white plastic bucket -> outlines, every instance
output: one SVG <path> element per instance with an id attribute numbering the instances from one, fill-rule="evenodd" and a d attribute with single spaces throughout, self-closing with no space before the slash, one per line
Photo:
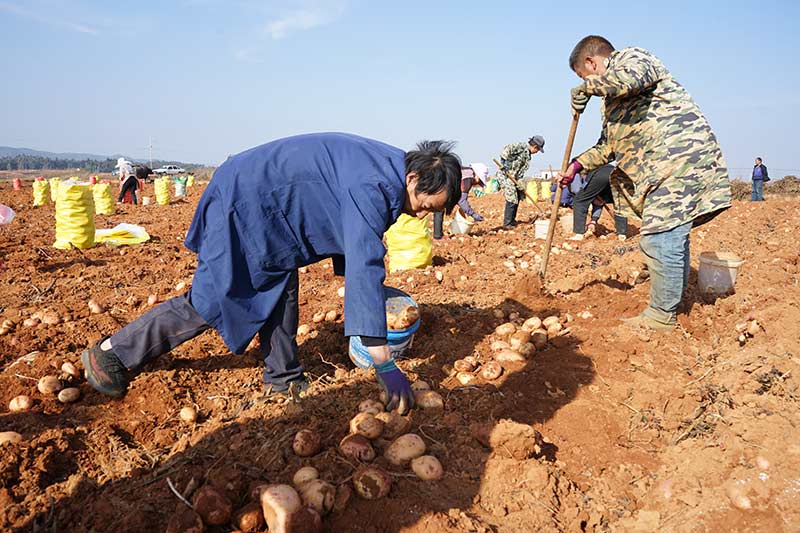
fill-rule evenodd
<path id="1" fill-rule="evenodd" d="M 548 234 L 550 222 L 549 220 L 538 220 L 534 223 L 535 231 L 534 235 L 535 239 L 541 239 L 545 240 Z"/>
<path id="2" fill-rule="evenodd" d="M 450 230 L 452 234 L 469 234 L 474 224 L 474 223 L 468 220 L 460 214 L 459 210 L 456 210 L 452 221 L 450 226 Z"/>
<path id="3" fill-rule="evenodd" d="M 143 196 L 142 199 L 142 204 L 143 206 L 150 205 L 151 203 L 151 198 L 147 196 Z"/>
<path id="4" fill-rule="evenodd" d="M 175 182 L 174 187 L 175 185 L 175 196 L 178 197 L 185 197 L 186 195 L 186 184 L 184 183 L 179 182 Z"/>
<path id="5" fill-rule="evenodd" d="M 565 233 L 573 233 L 573 220 L 574 216 L 572 212 L 567 214 L 563 215 L 558 219 Z"/>
<path id="6" fill-rule="evenodd" d="M 703 293 L 725 294 L 733 289 L 739 268 L 745 262 L 733 253 L 725 252 L 702 252 L 699 261 L 698 283 L 699 289 Z"/>

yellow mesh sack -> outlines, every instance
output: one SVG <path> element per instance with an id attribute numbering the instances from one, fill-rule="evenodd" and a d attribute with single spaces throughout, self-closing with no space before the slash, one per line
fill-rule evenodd
<path id="1" fill-rule="evenodd" d="M 85 184 L 79 184 L 71 182 L 66 182 L 59 185 L 58 198 L 55 205 L 56 237 L 53 247 L 60 249 L 69 249 L 73 246 L 80 249 L 87 249 L 93 247 L 95 243 L 94 203 L 91 185 Z"/>
<path id="2" fill-rule="evenodd" d="M 169 178 L 160 178 L 155 181 L 155 190 L 156 200 L 158 205 L 169 205 Z"/>
<path id="3" fill-rule="evenodd" d="M 33 182 L 33 206 L 41 206 L 47 204 L 50 200 L 50 186 L 49 182 L 42 180 L 40 181 L 38 180 Z"/>
<path id="4" fill-rule="evenodd" d="M 389 264 L 390 272 L 401 270 L 424 268 L 432 264 L 433 251 L 431 236 L 429 231 L 427 218 L 421 219 L 405 214 L 401 214 L 397 221 L 385 233 L 389 258 Z"/>
<path id="5" fill-rule="evenodd" d="M 111 191 L 110 184 L 99 183 L 91 186 L 92 191 L 96 215 L 112 215 L 115 211 L 115 203 Z"/>
<path id="6" fill-rule="evenodd" d="M 60 177 L 53 177 L 55 178 L 50 178 L 49 182 L 50 188 L 51 201 L 55 203 L 57 199 L 58 190 L 58 186 L 61 181 Z"/>
<path id="7" fill-rule="evenodd" d="M 187 177 L 186 187 L 191 187 L 194 185 L 195 181 L 195 176 L 191 174 Z"/>

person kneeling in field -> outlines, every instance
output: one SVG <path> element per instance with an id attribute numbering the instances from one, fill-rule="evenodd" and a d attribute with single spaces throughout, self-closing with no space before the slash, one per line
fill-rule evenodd
<path id="1" fill-rule="evenodd" d="M 415 402 L 407 379 L 395 364 L 386 341 L 387 329 L 383 285 L 385 277 L 383 234 L 403 212 L 423 219 L 429 212 L 451 211 L 460 197 L 461 164 L 450 143 L 424 140 L 410 153 L 373 140 L 347 134 L 325 132 L 280 139 L 233 156 L 216 170 L 197 207 L 184 245 L 197 254 L 197 266 L 190 292 L 158 305 L 110 337 L 105 338 L 81 354 L 88 381 L 96 390 L 116 398 L 125 395 L 130 380 L 145 364 L 213 327 L 233 353 L 242 354 L 254 336 L 258 333 L 265 364 L 263 377 L 270 393 L 300 392 L 309 387 L 297 356 L 296 332 L 298 325 L 298 268 L 332 257 L 336 274 L 345 275 L 345 336 L 359 335 L 368 349 L 390 410 L 397 405 L 402 413 Z"/>
<path id="2" fill-rule="evenodd" d="M 562 184 L 568 185 L 577 173 L 584 169 L 591 171 L 613 160 L 617 160 L 617 166 L 610 176 L 616 214 L 626 217 L 635 216 L 642 220 L 640 247 L 645 256 L 651 279 L 649 306 L 638 316 L 624 320 L 630 324 L 661 330 L 675 328 L 678 307 L 688 283 L 689 267 L 689 234 L 691 229 L 710 220 L 731 205 L 730 187 L 726 165 L 716 138 L 703 114 L 687 92 L 672 76 L 658 58 L 642 48 L 615 49 L 608 40 L 599 36 L 587 36 L 576 45 L 570 56 L 570 66 L 584 82 L 571 90 L 573 112 L 582 113 L 592 95 L 603 97 L 601 137 L 597 144 L 574 159 L 565 173 L 558 173 Z"/>

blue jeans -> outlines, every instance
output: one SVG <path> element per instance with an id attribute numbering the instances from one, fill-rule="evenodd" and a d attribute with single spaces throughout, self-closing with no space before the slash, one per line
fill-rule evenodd
<path id="1" fill-rule="evenodd" d="M 643 235 L 640 239 L 640 249 L 645 256 L 651 280 L 650 299 L 648 307 L 643 314 L 659 322 L 666 324 L 675 324 L 676 320 L 677 310 L 687 287 L 690 268 L 690 245 L 689 234 L 694 222 L 688 222 L 670 230 L 658 233 Z"/>
<path id="2" fill-rule="evenodd" d="M 763 180 L 757 179 L 752 179 L 752 186 L 751 201 L 764 201 L 763 194 Z"/>

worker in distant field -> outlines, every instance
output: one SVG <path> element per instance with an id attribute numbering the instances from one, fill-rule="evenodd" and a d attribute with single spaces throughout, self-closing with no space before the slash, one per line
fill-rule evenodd
<path id="1" fill-rule="evenodd" d="M 115 167 L 118 169 L 119 175 L 119 188 L 118 203 L 122 202 L 127 192 L 130 192 L 130 196 L 133 204 L 137 204 L 136 191 L 139 185 L 137 178 L 134 172 L 132 164 L 123 157 L 119 158 Z"/>
<path id="2" fill-rule="evenodd" d="M 104 338 L 81 355 L 89 383 L 100 392 L 117 398 L 125 394 L 130 380 L 148 362 L 212 327 L 233 353 L 242 354 L 254 336 L 258 333 L 265 364 L 263 376 L 268 393 L 297 394 L 309 387 L 297 357 L 296 333 L 298 325 L 298 268 L 332 257 L 335 273 L 345 276 L 345 336 L 358 335 L 367 347 L 390 410 L 397 406 L 402 412 L 414 404 L 408 380 L 396 365 L 388 347 L 383 282 L 385 278 L 383 234 L 402 213 L 422 218 L 431 212 L 452 210 L 460 197 L 461 164 L 448 142 L 424 141 L 409 153 L 370 139 L 339 133 L 299 135 L 274 141 L 231 157 L 216 170 L 198 205 L 184 245 L 196 253 L 198 262 L 190 291 L 156 306 L 112 336 Z"/>
<path id="3" fill-rule="evenodd" d="M 752 183 L 751 201 L 764 201 L 763 194 L 763 185 L 770 180 L 767 168 L 760 157 L 756 157 L 751 179 Z"/>
<path id="4" fill-rule="evenodd" d="M 511 229 L 517 225 L 516 216 L 520 200 L 525 198 L 525 192 L 523 182 L 524 176 L 530 165 L 531 155 L 544 151 L 545 139 L 541 136 L 535 135 L 526 142 L 514 143 L 505 146 L 500 155 L 500 160 L 502 167 L 497 173 L 496 177 L 505 197 L 506 203 L 504 212 L 503 225 L 504 229 Z M 513 180 L 508 178 L 506 174 L 510 175 Z"/>
<path id="5" fill-rule="evenodd" d="M 642 220 L 640 245 L 650 272 L 651 285 L 649 305 L 640 315 L 624 320 L 630 324 L 660 330 L 675 328 L 677 311 L 688 283 L 689 267 L 689 235 L 691 228 L 705 223 L 731 205 L 730 187 L 726 165 L 716 138 L 706 119 L 688 93 L 672 76 L 658 58 L 642 48 L 615 49 L 607 39 L 594 35 L 583 38 L 570 54 L 570 67 L 584 81 L 571 91 L 572 110 L 582 114 L 591 96 L 603 96 L 601 136 L 597 144 L 574 159 L 565 173 L 559 173 L 562 185 L 568 185 L 581 170 L 592 171 L 615 159 L 618 165 L 609 177 L 616 211 L 619 216 L 636 216 Z"/>
<path id="6" fill-rule="evenodd" d="M 458 207 L 464 216 L 472 217 L 475 222 L 480 222 L 484 220 L 482 216 L 473 210 L 469 202 L 469 194 L 473 186 L 481 187 L 485 187 L 488 181 L 489 169 L 484 163 L 474 163 L 469 166 L 461 168 L 461 195 L 458 203 Z M 443 238 L 443 231 L 444 211 L 439 211 L 434 214 L 434 239 L 438 240 Z"/>

